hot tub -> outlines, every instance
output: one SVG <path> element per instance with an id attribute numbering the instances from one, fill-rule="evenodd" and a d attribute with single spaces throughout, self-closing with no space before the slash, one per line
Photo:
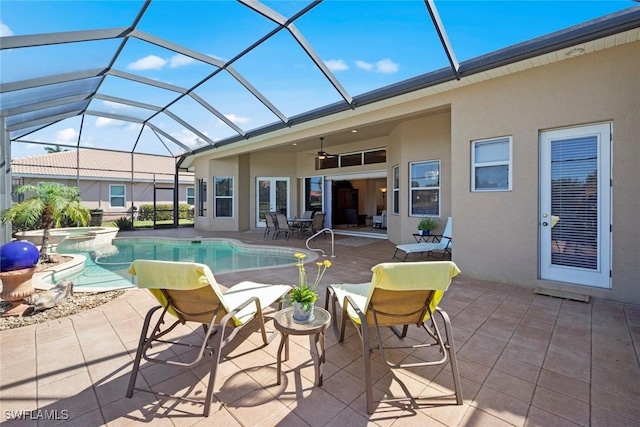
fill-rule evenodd
<path id="1" fill-rule="evenodd" d="M 55 228 L 50 230 L 49 245 L 59 245 L 64 242 L 64 246 L 73 246 L 75 243 L 80 244 L 84 247 L 91 246 L 99 246 L 111 243 L 112 239 L 115 238 L 119 230 L 117 227 L 71 227 L 67 228 Z M 18 240 L 26 240 L 38 246 L 42 244 L 42 237 L 44 230 L 32 230 L 15 233 Z"/>

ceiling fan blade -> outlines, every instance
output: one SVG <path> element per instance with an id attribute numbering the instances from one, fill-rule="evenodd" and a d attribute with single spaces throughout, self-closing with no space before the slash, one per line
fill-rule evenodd
<path id="1" fill-rule="evenodd" d="M 323 160 L 327 158 L 330 158 L 337 157 L 337 155 L 328 153 L 327 152 L 323 150 L 323 143 L 324 137 L 320 137 L 320 149 L 317 153 L 316 156 L 319 160 Z"/>

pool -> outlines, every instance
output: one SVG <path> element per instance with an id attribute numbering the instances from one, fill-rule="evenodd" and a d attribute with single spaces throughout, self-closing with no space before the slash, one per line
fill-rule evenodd
<path id="1" fill-rule="evenodd" d="M 71 280 L 74 284 L 74 292 L 96 292 L 134 287 L 133 278 L 126 272 L 133 259 L 148 259 L 202 263 L 210 267 L 214 275 L 243 270 L 271 268 L 281 266 L 295 266 L 296 260 L 294 256 L 300 249 L 266 246 L 250 246 L 232 239 L 118 238 L 114 238 L 110 244 L 94 247 L 89 251 L 80 247 L 67 247 L 57 252 L 67 254 L 74 254 L 85 257 L 83 268 L 70 269 L 50 274 L 42 279 L 43 282 L 52 285 L 62 280 Z M 308 253 L 308 260 L 316 258 L 316 254 Z"/>

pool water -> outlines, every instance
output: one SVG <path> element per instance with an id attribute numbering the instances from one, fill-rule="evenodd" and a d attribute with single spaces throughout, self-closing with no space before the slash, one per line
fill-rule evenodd
<path id="1" fill-rule="evenodd" d="M 250 269 L 266 268 L 284 265 L 295 265 L 296 261 L 294 254 L 300 250 L 284 248 L 270 248 L 246 246 L 232 240 L 216 239 L 188 240 L 123 238 L 113 240 L 112 244 L 94 248 L 90 251 L 80 248 L 66 248 L 60 253 L 74 253 L 86 256 L 84 271 L 75 275 L 63 278 L 74 282 L 74 289 L 81 291 L 102 291 L 134 287 L 133 277 L 126 272 L 133 259 L 149 259 L 169 261 L 195 262 L 208 265 L 214 274 Z"/>

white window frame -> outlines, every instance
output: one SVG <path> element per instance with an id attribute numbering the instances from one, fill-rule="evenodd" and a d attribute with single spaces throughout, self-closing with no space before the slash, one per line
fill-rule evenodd
<path id="1" fill-rule="evenodd" d="M 186 187 L 186 203 L 193 207 L 195 206 L 195 187 Z M 189 194 L 191 190 L 191 195 L 189 195 Z M 190 200 L 191 198 L 191 202 L 190 204 Z"/>
<path id="2" fill-rule="evenodd" d="M 395 165 L 392 169 L 392 215 L 399 215 L 399 205 L 400 207 L 399 198 L 400 184 L 399 169 L 399 165 Z"/>
<path id="3" fill-rule="evenodd" d="M 110 207 L 115 208 L 125 208 L 126 206 L 126 186 L 122 184 L 110 184 L 109 187 L 109 203 Z M 123 190 L 123 194 L 113 195 L 113 188 L 115 187 L 121 187 Z M 114 205 L 113 203 L 113 199 L 115 198 L 122 198 L 122 205 Z"/>
<path id="4" fill-rule="evenodd" d="M 409 205 L 409 217 L 440 217 L 441 213 L 441 199 L 442 195 L 441 190 L 441 160 L 426 160 L 424 161 L 410 162 L 409 165 Z M 411 186 L 413 178 L 412 174 L 413 166 L 421 164 L 429 164 L 433 163 L 437 164 L 438 178 L 438 186 L 416 187 Z M 437 206 L 437 213 L 431 214 L 413 213 L 413 192 L 420 190 L 436 190 L 438 195 Z"/>
<path id="5" fill-rule="evenodd" d="M 213 216 L 215 218 L 233 218 L 235 213 L 234 198 L 234 178 L 231 176 L 213 176 L 213 191 L 214 195 Z M 218 216 L 216 212 L 217 212 L 217 206 L 218 200 L 223 199 L 231 199 L 231 216 Z M 230 180 L 230 195 L 217 195 L 217 182 L 220 180 Z"/>
<path id="6" fill-rule="evenodd" d="M 513 168 L 512 161 L 513 154 L 512 145 L 512 136 L 507 136 L 503 137 L 499 137 L 472 141 L 471 150 L 471 192 L 487 192 L 512 191 L 512 172 Z M 484 167 L 494 167 L 496 166 L 507 166 L 508 170 L 507 184 L 507 188 L 476 188 L 476 169 Z M 476 161 L 476 147 L 480 144 L 486 145 L 495 144 L 503 144 L 508 143 L 508 160 L 485 162 L 480 163 Z"/>

